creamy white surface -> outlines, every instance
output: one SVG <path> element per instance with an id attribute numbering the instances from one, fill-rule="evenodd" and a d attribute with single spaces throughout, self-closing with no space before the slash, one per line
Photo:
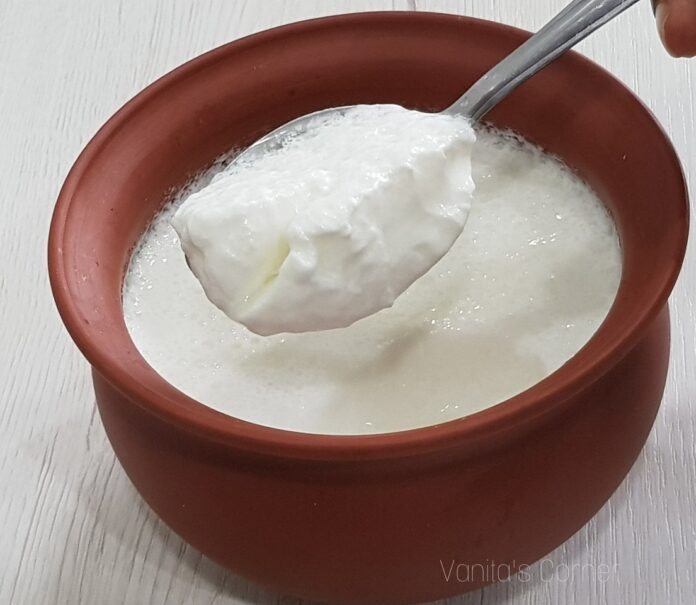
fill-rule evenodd
<path id="1" fill-rule="evenodd" d="M 557 161 L 516 140 L 483 132 L 474 147 L 473 173 L 477 186 L 469 220 L 462 235 L 441 261 L 407 290 L 393 306 L 343 329 L 262 338 L 230 320 L 207 300 L 197 280 L 187 268 L 176 234 L 168 222 L 176 203 L 156 220 L 133 258 L 124 291 L 124 313 L 131 336 L 146 359 L 164 378 L 191 396 L 222 412 L 261 424 L 305 432 L 348 434 L 385 432 L 429 425 L 466 415 L 499 402 L 535 384 L 575 354 L 596 330 L 612 304 L 620 277 L 620 251 L 612 221 L 595 195 Z"/>
<path id="2" fill-rule="evenodd" d="M 389 306 L 413 282 L 437 262 L 459 236 L 468 215 L 473 187 L 470 158 L 475 133 L 464 118 L 410 111 L 395 105 L 362 105 L 342 113 L 315 119 L 305 134 L 294 137 L 282 147 L 245 162 L 236 162 L 213 178 L 212 182 L 185 200 L 172 219 L 190 265 L 211 301 L 230 317 L 262 335 L 341 328 Z"/>

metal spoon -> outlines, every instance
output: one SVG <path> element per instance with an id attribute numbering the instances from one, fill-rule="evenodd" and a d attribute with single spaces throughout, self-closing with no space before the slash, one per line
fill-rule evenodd
<path id="1" fill-rule="evenodd" d="M 586 37 L 639 0 L 574 0 L 540 30 L 479 79 L 458 99 L 440 113 L 459 115 L 477 121 L 518 86 Z M 281 145 L 285 137 L 305 130 L 309 123 L 319 117 L 323 118 L 334 112 L 345 112 L 350 106 L 320 110 L 297 118 L 277 128 L 258 140 L 236 157 L 236 161 Z"/>

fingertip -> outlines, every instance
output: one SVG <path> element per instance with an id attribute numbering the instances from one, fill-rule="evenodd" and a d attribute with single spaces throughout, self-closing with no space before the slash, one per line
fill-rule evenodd
<path id="1" fill-rule="evenodd" d="M 674 0 L 670 2 L 662 0 L 656 7 L 655 14 L 659 33 L 666 50 L 674 57 L 696 57 L 696 3 Z"/>

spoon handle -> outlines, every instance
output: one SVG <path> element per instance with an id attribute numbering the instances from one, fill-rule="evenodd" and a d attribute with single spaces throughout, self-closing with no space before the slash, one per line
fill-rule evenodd
<path id="1" fill-rule="evenodd" d="M 638 1 L 639 0 L 574 0 L 540 30 L 474 83 L 461 97 L 445 110 L 445 113 L 452 113 L 464 116 L 477 121 L 518 86 L 587 36 Z"/>

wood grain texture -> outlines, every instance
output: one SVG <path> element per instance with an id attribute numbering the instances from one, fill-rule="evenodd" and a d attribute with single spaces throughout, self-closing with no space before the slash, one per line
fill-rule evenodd
<path id="1" fill-rule="evenodd" d="M 296 600 L 269 593 L 223 571 L 173 535 L 140 500 L 115 459 L 94 409 L 88 369 L 61 326 L 50 296 L 45 267 L 47 230 L 53 203 L 70 165 L 92 134 L 120 105 L 155 78 L 197 54 L 235 38 L 282 23 L 328 14 L 365 10 L 429 10 L 479 16 L 535 30 L 564 4 L 564 0 L 247 0 L 74 0 L 68 1 L 0 0 L 0 244 L 3 259 L 0 287 L 0 604 L 42 605 L 65 604 L 295 604 Z M 672 301 L 673 357 L 663 408 L 641 458 L 620 489 L 590 524 L 530 571 L 529 581 L 513 580 L 449 602 L 453 605 L 536 604 L 692 605 L 696 594 L 696 474 L 694 397 L 696 393 L 695 324 L 696 261 L 692 247 Z M 579 47 L 627 83 L 645 100 L 669 133 L 684 161 L 692 191 L 696 185 L 696 119 L 694 105 L 696 62 L 671 60 L 659 45 L 647 1 L 635 7 Z M 608 565 L 606 578 L 596 573 L 598 564 Z"/>

